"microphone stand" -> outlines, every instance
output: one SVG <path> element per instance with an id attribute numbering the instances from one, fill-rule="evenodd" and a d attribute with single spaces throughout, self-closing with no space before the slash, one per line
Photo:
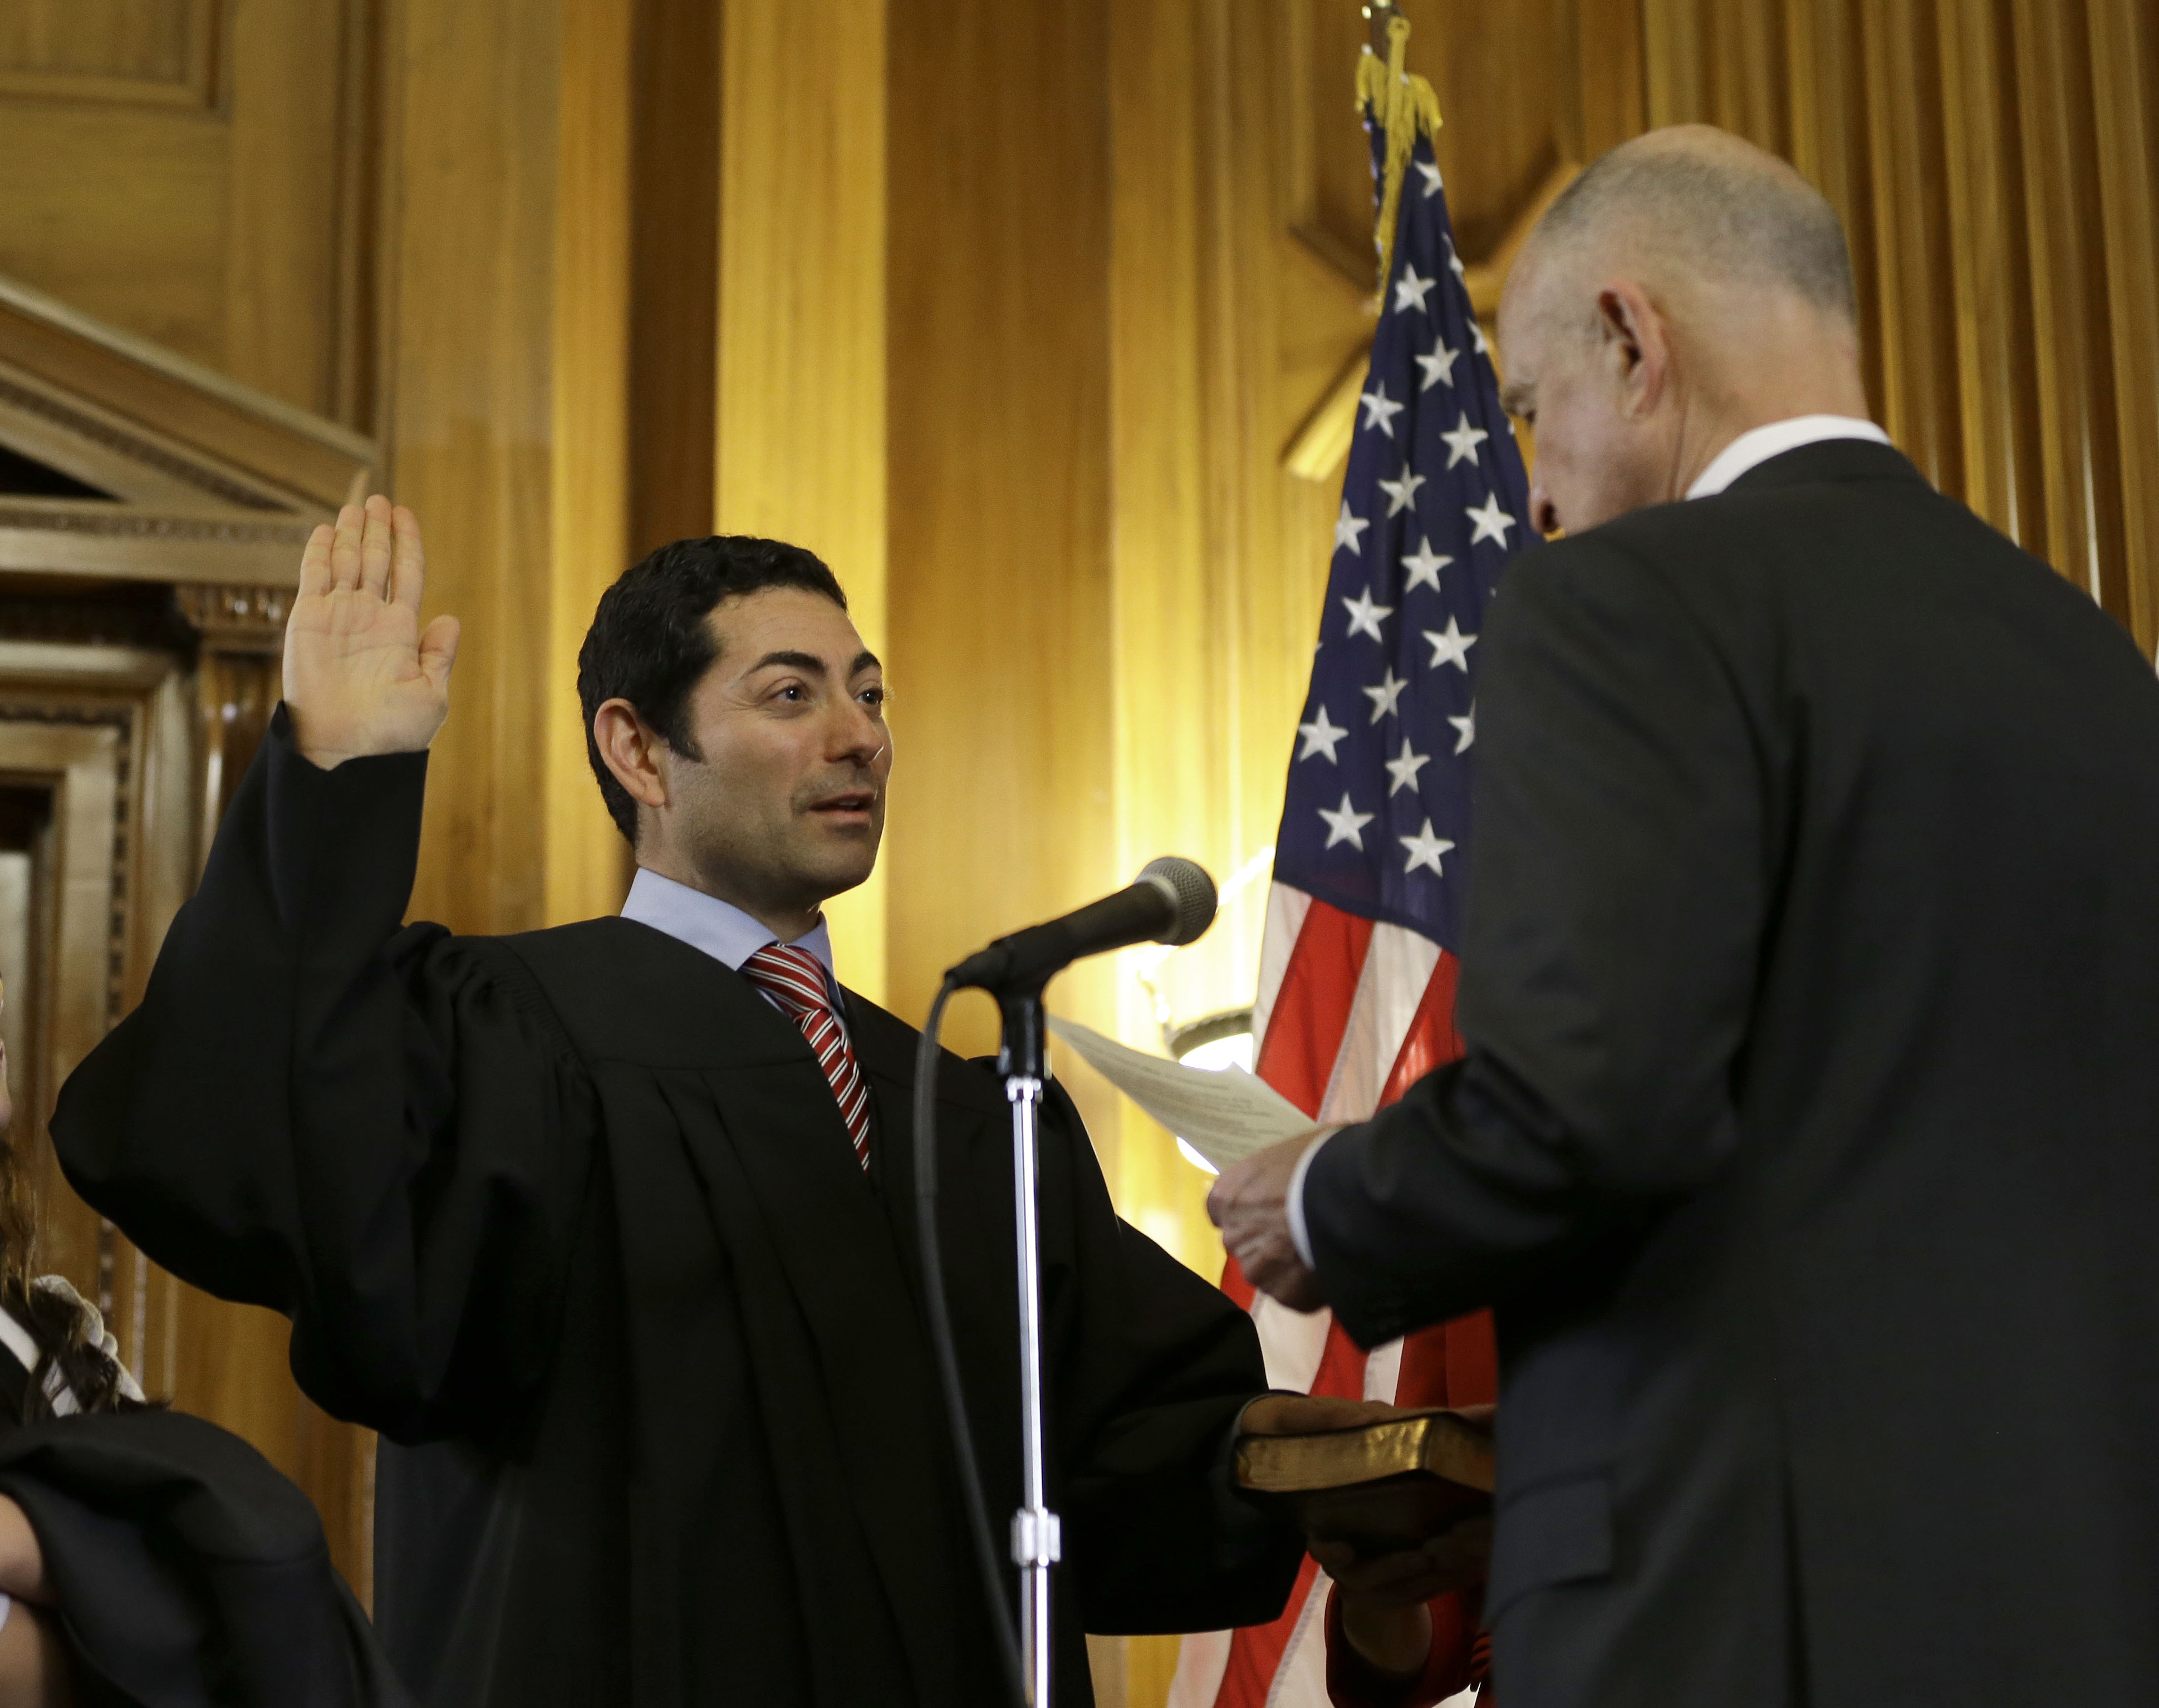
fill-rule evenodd
<path id="1" fill-rule="evenodd" d="M 1059 1517 L 1047 1508 L 1041 1349 L 1041 1305 L 1038 1186 L 1038 1125 L 1045 1086 L 1043 985 L 1038 983 L 1028 991 L 1000 996 L 1003 1038 L 998 1064 L 1010 1106 L 1014 1167 L 1014 1204 L 1019 1302 L 1023 1504 L 1012 1521 L 1011 1555 L 1021 1576 L 1021 1657 L 1028 1708 L 1049 1708 L 1052 1651 L 1050 1569 L 1062 1554 Z"/>

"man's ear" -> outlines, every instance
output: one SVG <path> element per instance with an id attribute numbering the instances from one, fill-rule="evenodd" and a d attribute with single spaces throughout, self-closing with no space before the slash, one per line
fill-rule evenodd
<path id="1" fill-rule="evenodd" d="M 630 701 L 619 697 L 605 701 L 594 713 L 592 734 L 603 762 L 627 793 L 644 808 L 657 811 L 669 805 L 665 761 L 670 751 L 664 739 L 646 724 Z"/>
<path id="2" fill-rule="evenodd" d="M 1600 341 L 1624 414 L 1638 419 L 1650 413 L 1657 405 L 1670 368 L 1670 349 L 1662 318 L 1639 287 L 1630 282 L 1618 281 L 1606 284 L 1597 292 L 1597 307 Z"/>

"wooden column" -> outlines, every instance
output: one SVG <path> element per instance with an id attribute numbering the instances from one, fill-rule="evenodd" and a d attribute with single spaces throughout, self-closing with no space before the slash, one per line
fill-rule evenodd
<path id="1" fill-rule="evenodd" d="M 1108 118 L 1102 12 L 1086 0 L 892 0 L 890 30 L 890 547 L 896 755 L 891 862 L 891 990 L 895 1007 L 911 1020 L 923 1014 L 940 970 L 990 934 L 1060 912 L 1118 880 L 1112 832 L 1108 469 Z M 989 1005 L 969 999 L 953 1013 L 955 1047 L 980 1050 L 995 1043 Z M 1100 965 L 1059 981 L 1058 1004 L 1084 1003 Z"/>
<path id="2" fill-rule="evenodd" d="M 788 0 L 729 0 L 722 11 L 715 500 L 717 530 L 788 539 L 817 551 L 842 582 L 856 624 L 872 650 L 887 655 L 886 5 L 879 0 L 821 9 Z M 842 978 L 874 1001 L 886 995 L 888 857 L 869 883 L 827 905 Z M 912 787 L 903 732 L 896 789 Z M 895 714 L 904 729 L 905 688 Z"/>
<path id="3" fill-rule="evenodd" d="M 2089 0 L 2087 8 L 2094 118 L 2099 142 L 2096 168 L 2105 250 L 2106 312 L 2111 329 L 2117 461 L 2101 477 L 2120 484 L 2127 621 L 2147 654 L 2159 644 L 2159 21 L 2141 0 Z"/>
<path id="4" fill-rule="evenodd" d="M 622 894 L 623 857 L 584 766 L 573 658 L 598 589 L 619 569 L 623 555 L 629 7 L 624 0 L 396 0 L 388 49 L 386 393 L 384 423 L 397 496 L 417 511 L 427 532 L 430 611 L 454 611 L 465 624 L 449 721 L 434 747 L 415 912 L 467 931 L 513 931 L 613 908 Z"/>

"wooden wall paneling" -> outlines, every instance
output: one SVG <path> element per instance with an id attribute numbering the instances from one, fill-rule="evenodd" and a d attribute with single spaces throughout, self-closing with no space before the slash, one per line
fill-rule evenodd
<path id="1" fill-rule="evenodd" d="M 394 194 L 390 215 L 395 287 L 388 422 L 396 495 L 418 512 L 427 536 L 429 612 L 453 611 L 464 624 L 448 721 L 433 748 L 413 913 L 467 931 L 511 931 L 539 926 L 545 916 L 544 826 L 532 805 L 546 799 L 546 691 L 551 681 L 552 376 L 560 64 L 557 8 L 523 0 L 396 0 L 388 70 Z"/>
<path id="2" fill-rule="evenodd" d="M 1856 286 L 1861 365 L 1872 411 L 1880 418 L 1886 387 L 1882 337 L 1882 303 L 1874 284 L 1877 250 L 1866 88 L 1858 11 L 1864 0 L 1787 0 L 1785 16 L 1791 97 L 1791 158 L 1796 168 L 1826 196 L 1843 220 Z"/>
<path id="3" fill-rule="evenodd" d="M 793 540 L 822 556 L 847 590 L 853 619 L 871 649 L 887 655 L 887 3 L 867 0 L 828 13 L 784 0 L 732 0 L 722 11 L 715 506 L 718 530 Z M 887 903 L 892 862 L 884 860 L 870 882 L 826 907 L 841 975 L 851 986 L 880 1002 L 888 990 Z M 994 266 L 991 251 L 955 250 L 940 258 L 953 271 Z M 1019 493 L 985 487 L 977 501 L 1017 515 L 1026 504 Z M 923 19 L 925 34 L 962 34 L 962 24 Z M 948 89 L 940 98 L 972 111 Z"/>
<path id="4" fill-rule="evenodd" d="M 2037 365 L 2040 460 L 2046 497 L 2044 544 L 2027 541 L 2124 622 L 2129 619 L 2119 487 L 2100 472 L 2117 466 L 2111 351 L 2099 187 L 2099 141 L 2094 128 L 2089 50 L 2084 11 L 2047 0 L 2012 0 L 2022 150 L 2031 228 L 2032 334 Z"/>
<path id="5" fill-rule="evenodd" d="M 349 216 L 344 200 L 361 189 L 340 167 L 346 108 L 355 91 L 344 13 L 349 0 L 303 5 L 287 3 L 235 7 L 230 15 L 224 307 L 220 368 L 237 379 L 304 409 L 328 411 L 334 404 L 344 349 L 362 325 L 339 327 L 339 233 Z"/>
<path id="6" fill-rule="evenodd" d="M 1232 815 L 1237 737 L 1230 693 L 1241 638 L 1222 601 L 1221 532 L 1245 520 L 1233 514 L 1240 495 L 1218 471 L 1245 415 L 1216 394 L 1240 370 L 1220 346 L 1243 330 L 1221 291 L 1219 222 L 1234 216 L 1220 132 L 1235 106 L 1219 7 L 1165 0 L 1122 0 L 1108 9 L 1112 198 L 1108 243 L 1113 751 L 1116 867 L 1127 872 L 1160 851 L 1183 852 L 1222 878 L 1240 858 L 1240 827 Z M 1200 1206 L 1204 1181 L 1142 1112 L 1118 1099 L 1106 1164 L 1121 1212 L 1165 1247 L 1204 1271 L 1209 1257 Z M 1127 956 L 1119 958 L 1106 1026 L 1139 1048 L 1162 1049 L 1160 1024 Z M 1085 1069 L 1060 1059 L 1059 1072 L 1085 1084 Z M 1204 953 L 1219 952 L 1223 939 L 1210 931 Z"/>
<path id="7" fill-rule="evenodd" d="M 183 106 L 207 105 L 210 98 L 220 8 L 215 0 L 13 0 L 0 14 L 0 92 L 44 98 Z"/>
<path id="8" fill-rule="evenodd" d="M 71 305 L 233 375 L 289 402 L 355 424 L 369 424 L 366 367 L 372 333 L 364 253 L 375 0 L 262 0 L 230 8 L 210 0 L 49 7 L 28 0 L 0 17 L 0 153 L 10 160 L 9 196 L 0 205 L 0 272 L 54 293 Z M 28 31 L 7 54 L 8 25 Z"/>
<path id="9" fill-rule="evenodd" d="M 1955 394 L 1960 413 L 1963 499 L 1973 510 L 2015 539 L 2037 540 L 2044 529 L 2037 443 L 2030 427 L 2037 409 L 2031 331 L 2033 321 L 2017 99 L 2009 73 L 2014 57 L 2005 6 L 1945 0 L 1939 11 L 1957 355 Z"/>
<path id="10" fill-rule="evenodd" d="M 2099 199 L 2107 273 L 2107 314 L 2114 366 L 2115 463 L 2099 478 L 2121 492 L 2122 560 L 2128 627 L 2147 653 L 2159 644 L 2159 20 L 2141 0 L 2091 0 L 2085 8 L 2092 60 L 2092 116 L 2099 139 Z"/>
<path id="11" fill-rule="evenodd" d="M 910 1019 L 924 1012 L 940 970 L 989 935 L 1064 910 L 1120 882 L 1114 825 L 1109 496 L 1109 111 L 1104 9 L 1082 0 L 1016 7 L 991 0 L 893 0 L 889 37 L 889 467 L 894 769 L 890 854 L 890 1004 Z M 1106 964 L 1096 961 L 1059 979 L 1052 1006 L 1095 1017 Z M 953 1010 L 949 1038 L 963 1052 L 991 1048 L 997 1034 L 990 1005 L 973 999 Z M 1100 1140 L 1115 1131 L 1092 1099 L 1082 1106 Z"/>
<path id="12" fill-rule="evenodd" d="M 1576 54 L 1581 88 L 1578 146 L 1571 156 L 1583 165 L 1647 127 L 1647 96 L 1643 0 L 1578 0 L 1576 18 Z"/>
<path id="13" fill-rule="evenodd" d="M 146 336 L 173 352 L 214 365 L 221 358 L 225 330 L 224 284 L 227 144 L 223 127 L 211 114 L 138 106 L 13 98 L 0 93 L 0 157 L 9 163 L 7 196 L 0 200 L 0 273 L 64 299 L 70 306 Z"/>
<path id="14" fill-rule="evenodd" d="M 2145 0 L 2089 0 L 2088 8 L 2094 117 L 2099 143 L 2097 163 L 2107 276 L 2107 316 L 2110 325 L 2119 461 L 2104 477 L 2118 479 L 2123 503 L 2123 541 L 2131 628 L 2148 654 L 2159 644 L 2159 22 Z"/>
<path id="15" fill-rule="evenodd" d="M 1868 0 L 1861 8 L 1861 59 L 1867 116 L 1875 272 L 1882 379 L 1882 425 L 1936 486 L 1960 496 L 1963 472 L 1960 417 L 1955 404 L 1956 342 L 1954 321 L 1940 308 L 1953 295 L 1939 62 L 1932 8 L 1923 0 Z"/>
<path id="16" fill-rule="evenodd" d="M 1649 129 L 1679 123 L 1707 122 L 1713 106 L 1710 81 L 1711 65 L 1704 29 L 1705 0 L 1641 0 L 1645 59 L 1646 118 Z"/>
<path id="17" fill-rule="evenodd" d="M 622 570 L 629 525 L 631 220 L 631 138 L 634 0 L 568 0 L 563 8 L 553 345 L 551 611 L 547 677 L 543 700 L 546 773 L 544 918 L 552 924 L 619 911 L 631 877 L 630 851 L 605 811 L 591 767 L 577 684 L 577 656 L 600 596 Z"/>
<path id="18" fill-rule="evenodd" d="M 635 22 L 631 288 L 629 562 L 670 541 L 711 533 L 714 520 L 718 316 L 717 256 L 719 185 L 720 8 L 707 0 L 638 0 Z"/>
<path id="19" fill-rule="evenodd" d="M 381 364 L 386 339 L 386 289 L 391 246 L 383 240 L 390 174 L 384 169 L 390 112 L 385 87 L 388 0 L 343 0 L 337 148 L 337 222 L 332 264 L 332 315 L 337 329 L 329 394 L 320 412 L 372 435 L 383 420 Z"/>
<path id="20" fill-rule="evenodd" d="M 1641 13 L 1647 74 L 1649 126 L 1654 127 L 1681 123 L 1710 123 L 1733 132 L 1776 152 L 1788 152 L 1789 88 L 1785 70 L 1782 0 L 1754 0 L 1743 7 L 1719 3 L 1717 0 L 1643 0 Z"/>
<path id="21" fill-rule="evenodd" d="M 1755 4 L 1715 8 L 1714 39 L 1718 63 L 1718 100 L 1715 107 L 1716 122 L 1788 158 L 1790 152 L 1789 94 L 1783 15 L 1789 0 L 1758 0 Z"/>

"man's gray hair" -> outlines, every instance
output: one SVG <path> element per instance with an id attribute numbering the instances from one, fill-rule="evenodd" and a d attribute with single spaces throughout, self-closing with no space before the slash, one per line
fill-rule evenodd
<path id="1" fill-rule="evenodd" d="M 1856 321 L 1856 299 L 1850 253 L 1842 222 L 1828 200 L 1786 164 L 1737 137 L 1701 126 L 1651 133 L 1608 152 L 1574 179 L 1544 215 L 1536 234 L 1538 246 L 1573 247 L 1577 241 L 1610 240 L 1701 275 L 1784 286 L 1820 309 Z"/>

